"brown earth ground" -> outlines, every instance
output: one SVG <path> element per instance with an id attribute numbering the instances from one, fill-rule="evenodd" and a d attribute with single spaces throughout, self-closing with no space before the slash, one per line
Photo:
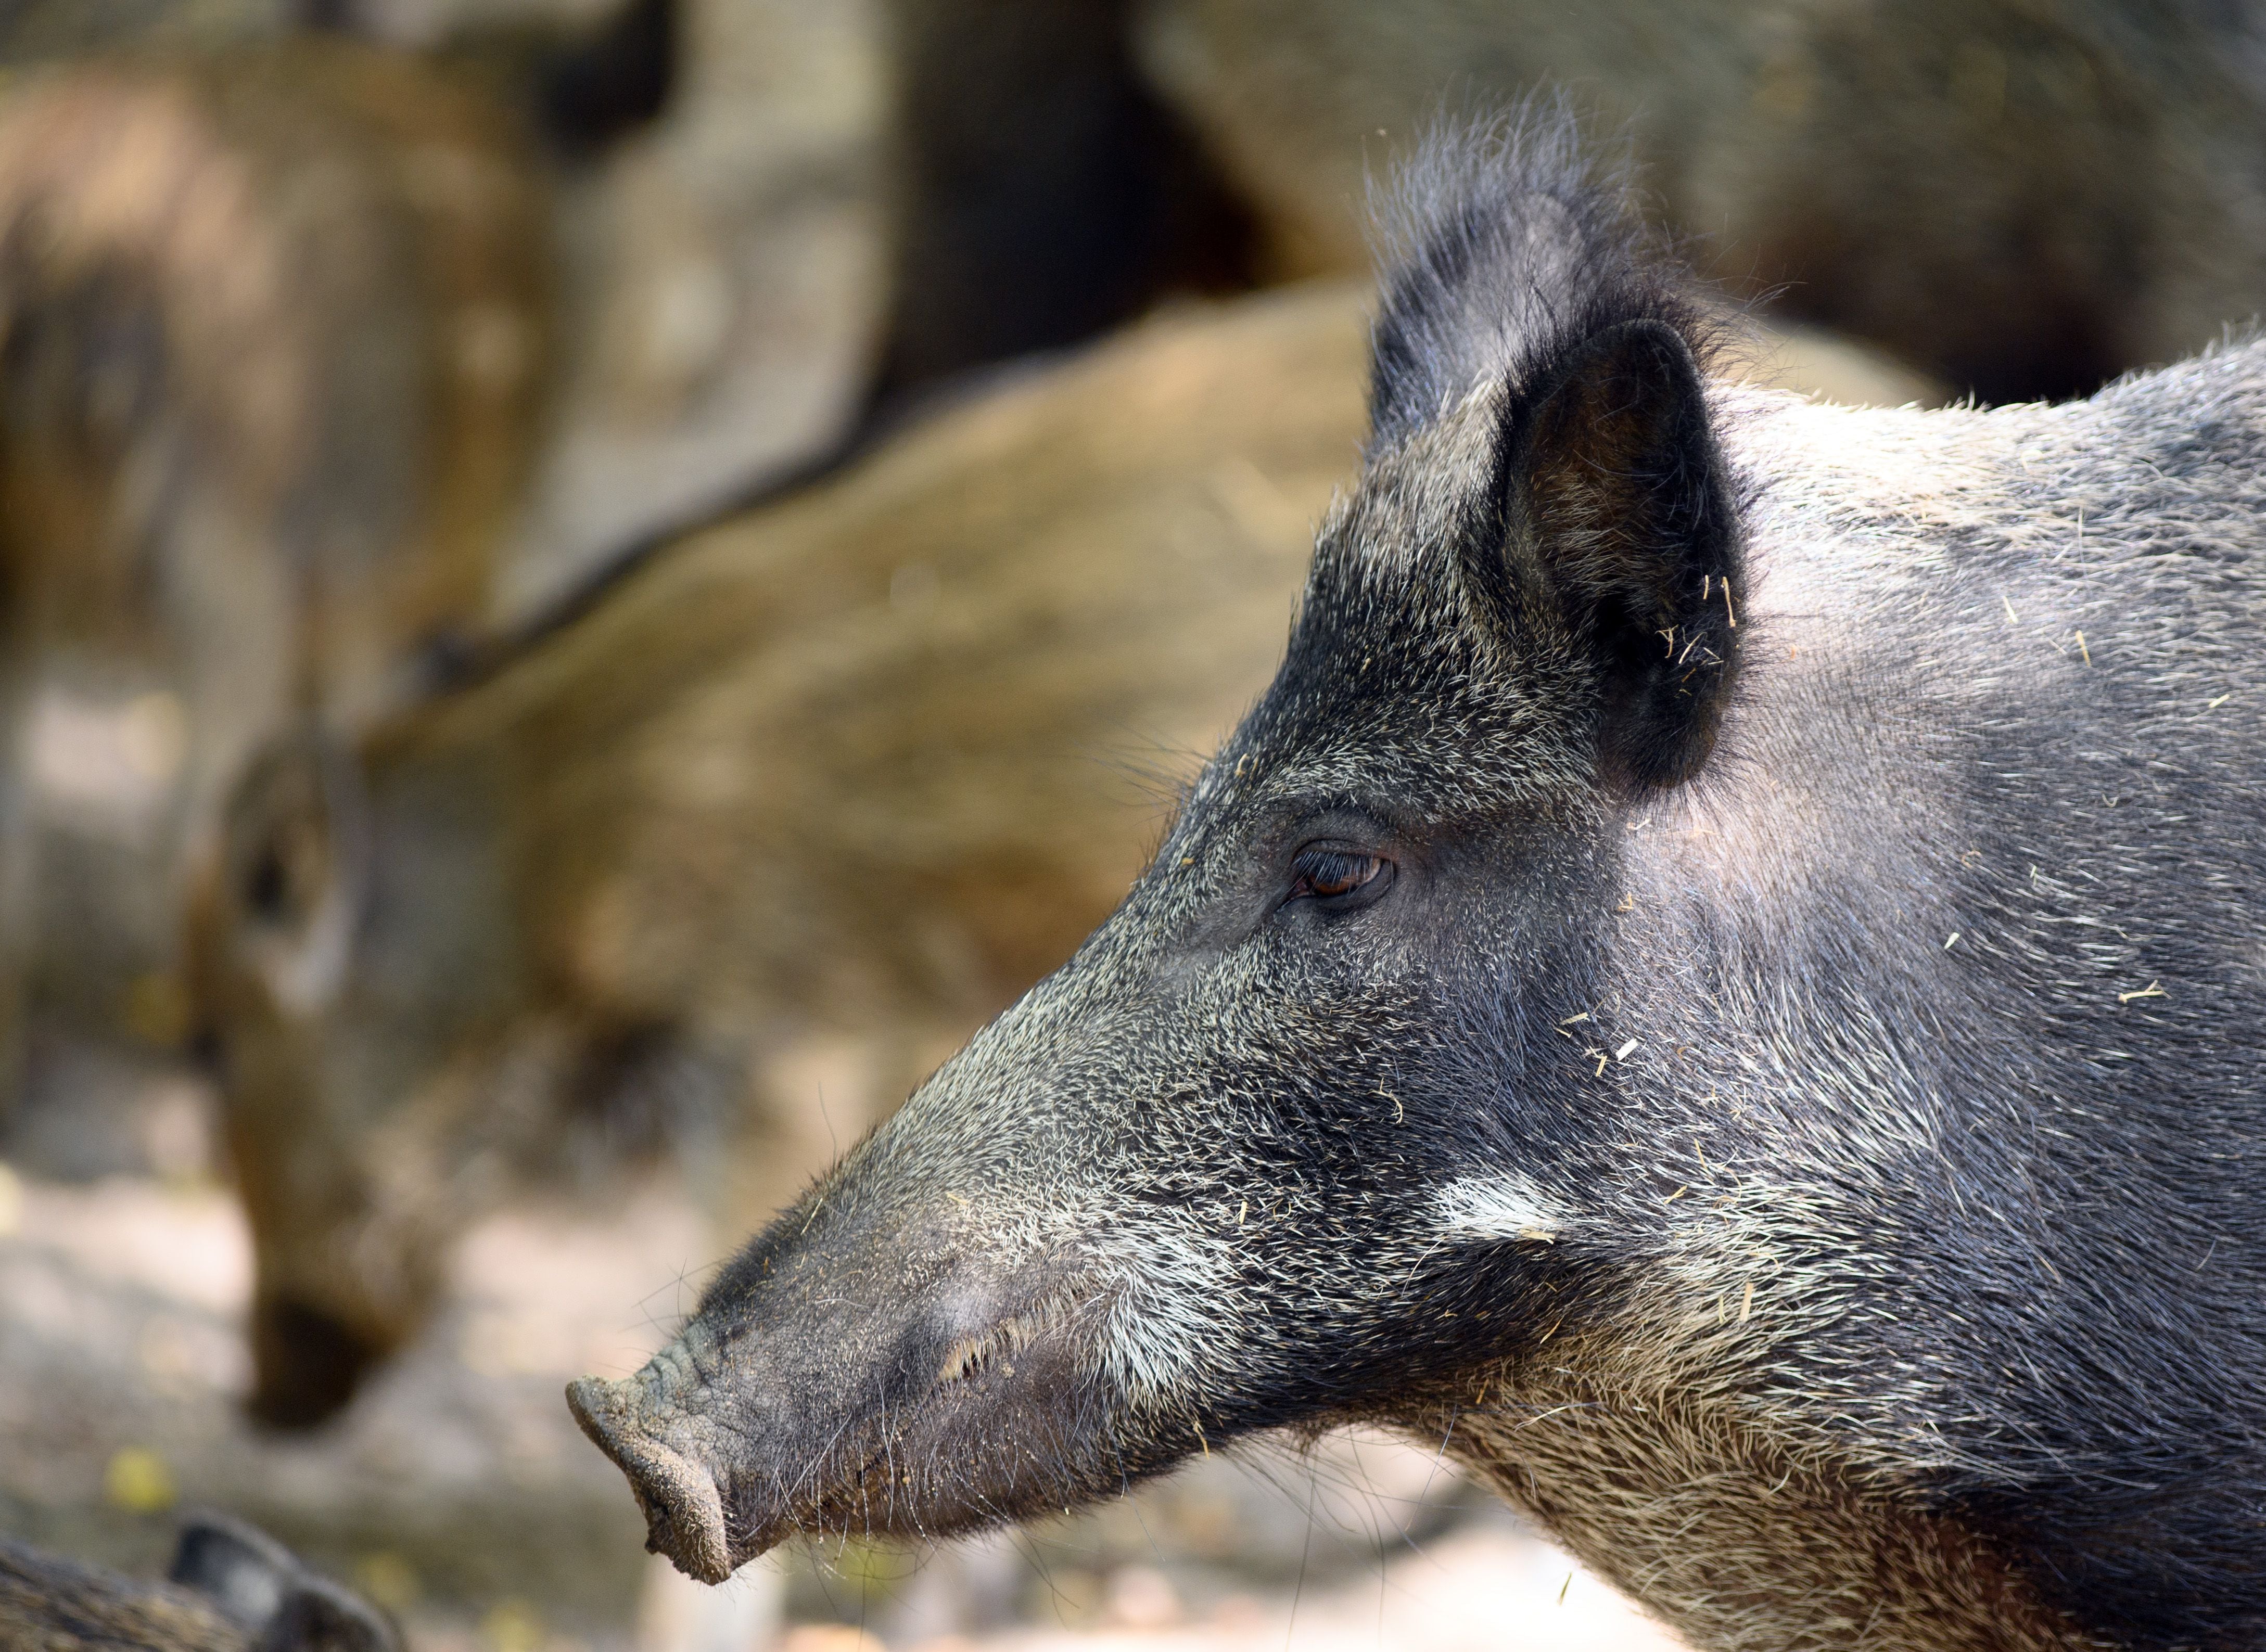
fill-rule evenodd
<path id="1" fill-rule="evenodd" d="M 145 1575 L 162 1568 L 178 1507 L 215 1505 L 252 1518 L 397 1612 L 414 1652 L 1222 1652 L 1531 1648 L 1534 1652 L 1652 1652 L 1674 1641 L 1422 1448 L 1381 1438 L 1333 1437 L 1306 1454 L 1267 1446 L 1213 1460 L 1086 1516 L 924 1556 L 859 1546 L 823 1546 L 758 1563 L 720 1591 L 686 1583 L 641 1553 L 641 1525 L 618 1475 L 577 1434 L 559 1396 L 572 1375 L 631 1371 L 662 1341 L 721 1249 L 664 1179 L 653 1178 L 568 1205 L 525 1204 L 488 1222 L 463 1249 L 447 1312 L 335 1426 L 306 1437 L 259 1433 L 236 1407 L 249 1371 L 239 1328 L 251 1283 L 248 1243 L 232 1196 L 199 1166 L 203 1101 L 177 1078 L 134 1114 L 151 1159 L 173 1173 L 43 1181 L 0 1164 L 0 1531 Z"/>

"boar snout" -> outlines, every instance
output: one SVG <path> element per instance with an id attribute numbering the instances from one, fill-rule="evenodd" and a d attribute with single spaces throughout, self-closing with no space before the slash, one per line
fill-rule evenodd
<path id="1" fill-rule="evenodd" d="M 611 1384 L 595 1378 L 578 1378 L 566 1392 L 569 1407 L 585 1435 L 623 1470 L 648 1524 L 647 1551 L 666 1555 L 686 1575 L 714 1585 L 728 1578 L 738 1561 L 761 1551 L 757 1546 L 735 1557 L 727 1533 L 722 1495 L 715 1474 L 703 1466 L 696 1439 L 707 1431 L 671 1400 L 671 1376 L 681 1376 L 681 1368 L 662 1368 L 669 1371 L 656 1382 L 646 1381 L 647 1373 Z"/>
<path id="2" fill-rule="evenodd" d="M 250 1327 L 255 1382 L 246 1407 L 256 1420 L 278 1429 L 306 1429 L 323 1422 L 344 1408 L 369 1370 L 391 1350 L 322 1308 L 289 1297 L 263 1296 L 254 1305 Z"/>
<path id="3" fill-rule="evenodd" d="M 1111 1397 L 1092 1380 L 1095 1337 L 1108 1312 L 1108 1290 L 1071 1256 L 959 1251 L 932 1217 L 811 1227 L 808 1208 L 790 1214 L 719 1281 L 676 1342 L 625 1380 L 584 1378 L 568 1387 L 567 1402 L 583 1432 L 625 1473 L 648 1524 L 648 1550 L 669 1556 L 686 1575 L 713 1583 L 796 1531 L 828 1531 L 914 1541 L 947 1537 L 1011 1515 L 1034 1514 L 1123 1483 L 1145 1466 L 1109 1448 Z M 869 1269 L 843 1267 L 840 1248 L 877 1249 L 883 1263 Z"/>

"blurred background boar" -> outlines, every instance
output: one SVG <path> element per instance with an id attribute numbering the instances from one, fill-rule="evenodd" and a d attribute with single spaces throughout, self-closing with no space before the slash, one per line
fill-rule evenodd
<path id="1" fill-rule="evenodd" d="M 1750 0 L 1572 7 L 1501 0 L 1420 0 L 1385 8 L 1352 0 L 1147 0 L 1138 17 L 1141 57 L 1170 103 L 1196 127 L 1262 217 L 1272 261 L 1290 269 L 1358 267 L 1363 257 L 1366 176 L 1444 110 L 1492 107 L 1542 83 L 1565 87 L 1603 132 L 1622 130 L 1665 219 L 1691 237 L 1694 258 L 1740 290 L 1774 296 L 1773 313 L 1856 334 L 1985 401 L 2052 398 L 2082 393 L 2118 373 L 2193 352 L 2266 301 L 2266 157 L 2257 143 L 2266 106 L 2266 34 L 2255 8 L 2065 0 L 2045 4 L 1872 0 L 1824 6 Z"/>
<path id="2" fill-rule="evenodd" d="M 312 1422 L 342 1403 L 368 1360 L 403 1341 L 428 1310 L 447 1240 L 574 1128 L 686 1138 L 728 1229 L 773 1210 L 976 1026 L 1068 952 L 1080 921 L 1113 905 L 1166 813 L 1178 757 L 1217 737 L 1261 684 L 1289 622 L 1307 528 L 1350 457 L 1361 416 L 1362 289 L 1330 286 L 1153 324 L 1093 356 L 938 413 L 823 486 L 671 549 L 577 621 L 479 687 L 373 731 L 351 752 L 303 736 L 272 749 L 230 805 L 223 854 L 198 916 L 199 992 L 220 1064 L 233 1161 L 256 1239 L 256 1405 L 277 1421 Z"/>
<path id="3" fill-rule="evenodd" d="M 391 1626 L 367 1603 L 303 1566 L 284 1548 L 254 1529 L 223 1517 L 202 1514 L 184 1522 L 168 1577 L 152 1583 L 83 1566 L 0 1537 L 0 1644 L 31 1652 L 395 1652 L 400 1643 Z"/>
<path id="4" fill-rule="evenodd" d="M 0 1014 L 19 1020 L 25 988 L 69 1024 L 177 1037 L 181 1013 L 172 982 L 179 865 L 197 849 L 249 751 L 296 711 L 348 727 L 420 694 L 482 625 L 493 545 L 523 479 L 547 320 L 542 194 L 512 122 L 411 60 L 342 44 L 306 40 L 173 64 L 121 63 L 35 80 L 0 109 L 0 544 L 11 764 L 0 830 Z"/>
<path id="5" fill-rule="evenodd" d="M 105 13 L 125 55 L 45 64 L 0 102 L 0 242 L 7 259 L 0 402 L 9 671 L 18 752 L 0 820 L 0 1089 L 93 1090 L 105 1052 L 172 1045 L 186 1027 L 177 967 L 179 877 L 249 749 L 295 717 L 311 716 L 341 736 L 436 688 L 562 603 L 665 526 L 692 520 L 839 442 L 881 348 L 877 40 L 863 8 L 731 4 L 603 17 L 423 18 L 437 49 L 417 55 L 245 9 L 153 6 Z M 0 22 L 0 56 L 38 60 L 96 33 L 91 13 L 32 11 Z M 62 1159 L 98 1165 L 117 1151 L 78 1113 L 62 1103 L 33 1123 Z M 622 84 L 643 42 L 650 85 Z"/>

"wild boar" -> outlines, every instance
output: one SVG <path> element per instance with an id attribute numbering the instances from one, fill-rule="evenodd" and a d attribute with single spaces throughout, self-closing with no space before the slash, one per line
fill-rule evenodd
<path id="1" fill-rule="evenodd" d="M 0 118 L 0 700 L 11 757 L 0 800 L 0 1005 L 27 972 L 43 1005 L 76 1029 L 165 1035 L 179 1018 L 175 979 L 180 866 L 205 842 L 250 750 L 303 713 L 351 727 L 445 677 L 486 625 L 493 546 L 516 502 L 530 449 L 548 327 L 545 192 L 515 117 L 415 60 L 338 42 L 307 40 L 235 54 L 99 62 L 34 75 L 11 89 Z"/>
<path id="2" fill-rule="evenodd" d="M 1136 7 L 1141 55 L 1166 100 L 1200 132 L 1269 228 L 1279 262 L 1311 272 L 1361 263 L 1364 172 L 1449 100 L 1507 99 L 1553 84 L 1626 132 L 1656 212 L 1706 247 L 1716 274 L 1774 300 L 1776 314 L 1865 338 L 1963 390 L 1996 401 L 2085 393 L 2116 373 L 2181 357 L 2266 307 L 2266 175 L 2255 138 L 2266 113 L 2255 16 L 2246 9 L 2081 0 L 2041 6 L 2014 0 L 1854 0 L 1827 5 L 1739 0 L 1563 5 L 1486 0 L 1414 0 L 1395 7 L 1331 0 L 1144 0 Z"/>
<path id="3" fill-rule="evenodd" d="M 506 1190 L 564 1155 L 603 1165 L 640 1146 L 687 1156 L 716 1211 L 741 1225 L 767 1217 L 975 1027 L 1065 955 L 1137 871 L 1159 814 L 1159 771 L 1216 738 L 1255 695 L 1279 646 L 1312 521 L 1359 444 L 1363 290 L 1338 287 L 1188 314 L 931 416 L 830 483 L 682 545 L 490 682 L 373 731 L 354 754 L 306 732 L 276 742 L 238 790 L 191 921 L 197 1000 L 220 1064 L 233 1159 L 259 1249 L 256 1409 L 274 1422 L 312 1422 L 343 1403 L 363 1369 L 422 1323 L 452 1236 Z M 1929 389 L 1834 347 L 1780 349 L 1756 365 L 1894 398 Z"/>
<path id="4" fill-rule="evenodd" d="M 159 1584 L 119 1576 L 0 1538 L 0 1644 L 42 1652 L 395 1652 L 400 1643 L 390 1623 L 360 1597 L 305 1568 L 288 1551 L 256 1529 L 223 1516 L 203 1513 L 185 1521 L 166 1583 Z"/>
<path id="5" fill-rule="evenodd" d="M 1330 287 L 1160 321 L 1082 358 L 938 411 L 829 482 L 674 547 L 491 679 L 375 730 L 350 752 L 311 734 L 279 742 L 238 791 L 192 922 L 196 996 L 218 1060 L 233 1161 L 255 1236 L 257 1409 L 275 1421 L 313 1421 L 344 1402 L 360 1372 L 423 1320 L 451 1237 L 568 1139 L 609 1158 L 608 1136 L 671 1141 L 738 1232 L 770 1215 L 982 1021 L 1067 954 L 1138 872 L 1161 811 L 1156 771 L 1217 741 L 1265 683 L 1295 599 L 1312 523 L 1360 440 L 1363 291 Z"/>
<path id="6" fill-rule="evenodd" d="M 1120 910 L 715 1277 L 679 1337 L 632 1378 L 569 1389 L 584 1430 L 626 1471 L 659 1551 L 712 1583 L 796 1531 L 929 1538 L 1064 1509 L 1259 1430 L 1381 1421 L 1452 1452 L 1697 1648 L 2248 1647 L 2266 1633 L 2266 1237 L 2255 1192 L 2266 1164 L 2266 837 L 2259 816 L 2266 344 L 2241 341 L 2065 406 L 1851 412 L 1708 378 L 1714 330 L 1561 124 L 1440 144 L 1407 179 L 1376 329 L 1364 471 L 1321 525 L 1297 621 L 1274 683 L 1206 768 Z"/>

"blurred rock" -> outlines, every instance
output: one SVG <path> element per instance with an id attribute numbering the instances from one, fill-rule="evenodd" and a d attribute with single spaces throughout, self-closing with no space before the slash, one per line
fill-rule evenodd
<path id="1" fill-rule="evenodd" d="M 1359 267 L 1367 178 L 1444 112 L 1497 108 L 1539 86 L 1566 89 L 1604 143 L 1626 138 L 1670 222 L 1698 238 L 1720 275 L 1749 292 L 1784 288 L 1777 312 L 1867 339 L 1958 388 L 1995 401 L 2080 393 L 2121 371 L 2189 353 L 2266 306 L 2266 29 L 2248 8 L 2163 7 L 2093 0 L 2051 5 L 1875 0 L 1836 6 L 1644 0 L 1580 7 L 1483 0 L 1414 0 L 1392 6 L 1307 0 L 1144 0 L 1141 55 L 1170 102 L 1212 143 L 1233 181 L 1262 209 L 1278 267 L 1299 271 Z"/>

